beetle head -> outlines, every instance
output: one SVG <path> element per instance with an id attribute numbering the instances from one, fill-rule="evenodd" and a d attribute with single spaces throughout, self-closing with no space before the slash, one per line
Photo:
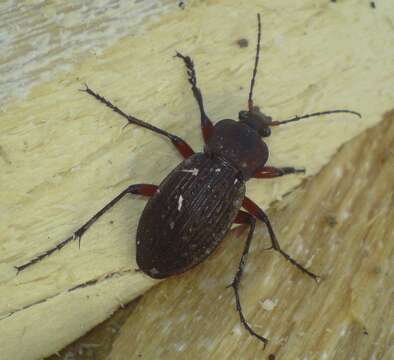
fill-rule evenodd
<path id="1" fill-rule="evenodd" d="M 271 135 L 271 130 L 269 127 L 272 123 L 272 118 L 266 115 L 260 111 L 259 107 L 253 106 L 251 111 L 240 110 L 239 115 L 239 121 L 247 125 L 256 131 L 262 137 L 267 137 Z"/>
<path id="2" fill-rule="evenodd" d="M 361 118 L 361 114 L 351 110 L 333 110 L 313 113 L 301 116 L 296 116 L 290 119 L 279 121 L 272 121 L 271 117 L 266 115 L 260 111 L 259 107 L 254 106 L 253 97 L 253 91 L 255 83 L 259 59 L 261 36 L 261 23 L 260 14 L 257 14 L 258 22 L 258 35 L 254 68 L 250 85 L 248 101 L 248 111 L 239 111 L 239 121 L 256 131 L 261 137 L 268 137 L 271 133 L 270 126 L 277 126 L 307 118 L 317 116 L 338 113 L 351 113 Z"/>

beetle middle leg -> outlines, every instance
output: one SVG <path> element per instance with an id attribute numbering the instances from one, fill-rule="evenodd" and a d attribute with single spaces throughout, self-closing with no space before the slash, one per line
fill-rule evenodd
<path id="1" fill-rule="evenodd" d="M 175 56 L 180 58 L 184 61 L 187 71 L 189 77 L 189 81 L 192 87 L 193 94 L 198 104 L 200 110 L 201 120 L 201 125 L 204 141 L 206 143 L 212 132 L 214 127 L 211 121 L 206 114 L 203 103 L 203 98 L 200 90 L 197 86 L 197 82 L 196 73 L 194 68 L 194 64 L 192 60 L 189 56 L 185 56 L 178 52 L 177 51 Z"/>
<path id="2" fill-rule="evenodd" d="M 289 255 L 281 249 L 281 248 L 274 232 L 271 224 L 268 217 L 260 207 L 247 197 L 245 197 L 242 206 L 251 214 L 256 218 L 264 222 L 268 229 L 271 240 L 272 246 L 271 248 L 278 252 L 292 264 L 304 273 L 311 277 L 317 282 L 319 281 L 320 277 L 306 269 L 305 267 L 300 264 Z"/>
<path id="3" fill-rule="evenodd" d="M 85 83 L 85 89 L 80 90 L 92 96 L 105 105 L 120 115 L 128 120 L 128 124 L 134 124 L 145 128 L 159 134 L 166 136 L 174 145 L 184 158 L 188 158 L 190 156 L 194 154 L 194 152 L 192 149 L 184 140 L 177 136 L 143 121 L 132 116 L 124 112 L 108 100 L 91 89 Z"/>
<path id="4" fill-rule="evenodd" d="M 52 248 L 30 260 L 24 264 L 15 267 L 18 273 L 47 257 L 58 250 L 62 249 L 66 244 L 73 240 L 77 240 L 80 242 L 83 235 L 101 216 L 109 210 L 119 201 L 127 194 L 133 194 L 147 196 L 153 196 L 156 192 L 158 188 L 156 185 L 146 184 L 136 184 L 128 187 L 106 205 L 91 218 L 83 225 L 70 236 Z"/>
<path id="5" fill-rule="evenodd" d="M 301 173 L 305 173 L 305 169 L 301 168 L 287 167 L 282 167 L 278 168 L 269 166 L 265 166 L 259 171 L 254 174 L 253 178 L 272 178 L 279 177 L 290 174 Z"/>

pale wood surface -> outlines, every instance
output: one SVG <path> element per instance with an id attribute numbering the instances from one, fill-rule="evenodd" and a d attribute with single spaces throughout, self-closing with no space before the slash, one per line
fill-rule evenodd
<path id="1" fill-rule="evenodd" d="M 21 1 L 5 0 L 0 3 L 0 42 L 2 50 L 0 56 L 0 106 L 5 108 L 12 104 L 14 100 L 28 96 L 32 88 L 36 85 L 54 79 L 60 74 L 70 73 L 77 64 L 93 55 L 101 54 L 104 49 L 125 36 L 131 37 L 145 32 L 144 22 L 153 21 L 161 14 L 177 9 L 177 2 L 172 0 L 164 0 L 122 1 L 118 0 L 82 1 L 57 1 L 27 0 Z"/>
<path id="2" fill-rule="evenodd" d="M 346 1 L 336 4 L 325 1 L 286 2 L 230 1 L 195 1 L 183 11 L 176 7 L 158 19 L 145 21 L 140 33 L 137 21 L 129 37 L 115 27 L 137 6 L 133 3 L 108 10 L 108 21 L 99 21 L 100 9 L 92 13 L 95 22 L 84 21 L 82 26 L 70 26 L 66 41 L 40 57 L 19 61 L 29 49 L 21 39 L 28 38 L 30 46 L 40 48 L 41 40 L 28 37 L 39 28 L 44 35 L 60 31 L 56 21 L 46 23 L 35 15 L 49 10 L 48 19 L 54 19 L 53 13 L 62 15 L 62 7 L 55 3 L 27 2 L 2 14 L 3 18 L 28 29 L 14 34 L 12 52 L 1 58 L 2 74 L 6 84 L 21 82 L 20 69 L 29 68 L 23 76 L 27 84 L 36 86 L 23 98 L 4 96 L 0 122 L 1 190 L 0 257 L 0 346 L 3 358 L 22 359 L 37 358 L 54 352 L 81 335 L 106 318 L 122 303 L 127 302 L 153 285 L 153 281 L 134 271 L 134 233 L 144 200 L 138 199 L 123 201 L 97 224 L 83 239 L 81 249 L 72 244 L 50 258 L 16 277 L 13 268 L 63 239 L 130 183 L 147 182 L 158 183 L 179 160 L 175 150 L 163 140 L 145 131 L 130 127 L 122 131 L 123 121 L 76 90 L 85 81 L 131 113 L 186 138 L 196 150 L 201 148 L 197 109 L 189 89 L 182 64 L 172 58 L 175 49 L 190 54 L 195 60 L 208 111 L 213 119 L 233 117 L 244 107 L 253 59 L 257 11 L 263 14 L 263 56 L 256 88 L 256 102 L 277 119 L 307 112 L 344 107 L 360 110 L 364 117 L 360 120 L 343 116 L 312 121 L 276 130 L 269 140 L 272 164 L 307 166 L 307 175 L 315 175 L 343 143 L 377 122 L 393 103 L 393 2 L 381 1 L 376 11 L 357 1 Z M 270 182 L 251 181 L 248 188 L 249 194 L 265 207 L 301 183 L 302 177 L 294 176 Z M 111 29 L 107 41 L 97 43 L 97 51 L 73 53 L 84 33 L 94 48 L 102 33 L 98 23 Z M 36 62 L 67 58 L 70 47 L 73 60 L 66 69 L 49 64 L 43 69 L 29 66 Z M 93 10 L 79 7 L 64 12 L 69 20 L 66 24 L 75 24 Z M 246 37 L 252 45 L 243 49 L 238 48 L 237 39 Z M 301 249 L 298 257 L 310 258 Z M 41 77 L 42 72 L 49 72 L 49 77 Z M 51 40 L 47 49 L 57 43 Z M 81 287 L 86 281 L 93 285 Z"/>

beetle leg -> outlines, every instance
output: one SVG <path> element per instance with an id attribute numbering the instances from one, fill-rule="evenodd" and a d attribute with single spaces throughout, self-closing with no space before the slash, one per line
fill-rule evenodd
<path id="1" fill-rule="evenodd" d="M 194 154 L 194 152 L 190 146 L 181 138 L 166 131 L 154 126 L 134 117 L 124 112 L 108 100 L 97 93 L 96 93 L 85 84 L 85 89 L 80 90 L 92 96 L 115 112 L 122 116 L 128 120 L 128 124 L 126 126 L 130 124 L 134 124 L 145 128 L 150 130 L 154 132 L 165 136 L 171 140 L 171 141 L 184 158 L 188 158 L 190 156 Z"/>
<path id="2" fill-rule="evenodd" d="M 284 167 L 278 168 L 269 166 L 265 166 L 259 171 L 254 174 L 253 178 L 273 178 L 283 176 L 288 174 L 301 173 L 305 173 L 305 169 L 301 168 L 288 167 Z"/>
<path id="3" fill-rule="evenodd" d="M 244 211 L 240 210 L 239 211 L 233 223 L 238 224 L 246 224 L 250 223 L 250 222 L 249 218 L 252 216 L 250 214 Z"/>
<path id="4" fill-rule="evenodd" d="M 234 291 L 236 303 L 236 308 L 238 312 L 240 317 L 240 321 L 250 334 L 256 337 L 263 342 L 265 347 L 268 342 L 268 340 L 262 336 L 257 334 L 251 327 L 246 320 L 243 314 L 240 299 L 239 292 L 239 288 L 241 279 L 246 263 L 247 257 L 255 228 L 256 220 L 253 216 L 248 213 L 241 210 L 238 214 L 234 222 L 238 223 L 249 224 L 250 228 L 246 242 L 239 265 L 238 270 L 231 284 Z"/>
<path id="5" fill-rule="evenodd" d="M 189 81 L 192 87 L 193 94 L 198 104 L 200 110 L 201 120 L 201 126 L 204 140 L 205 144 L 208 140 L 212 132 L 214 127 L 211 121 L 206 114 L 204 108 L 203 102 L 203 98 L 200 90 L 197 86 L 197 82 L 196 73 L 194 68 L 194 64 L 192 60 L 189 56 L 185 56 L 177 52 L 175 56 L 181 58 L 184 62 L 187 69 L 187 73 L 189 77 Z"/>
<path id="6" fill-rule="evenodd" d="M 64 247 L 68 243 L 73 240 L 78 240 L 80 244 L 81 238 L 86 231 L 105 213 L 109 210 L 120 200 L 127 194 L 134 194 L 148 196 L 153 196 L 156 192 L 158 188 L 156 185 L 146 184 L 136 184 L 130 186 L 123 191 L 99 211 L 81 227 L 72 234 L 72 235 L 61 242 L 54 247 L 50 249 L 30 260 L 24 264 L 15 267 L 18 273 L 22 271 L 41 260 Z"/>
<path id="7" fill-rule="evenodd" d="M 272 245 L 272 249 L 278 252 L 291 263 L 304 273 L 311 277 L 318 283 L 320 278 L 320 277 L 311 272 L 304 267 L 295 260 L 292 257 L 282 250 L 280 246 L 268 217 L 260 207 L 247 197 L 245 197 L 242 206 L 251 214 L 258 219 L 264 222 L 268 229 L 271 240 Z"/>

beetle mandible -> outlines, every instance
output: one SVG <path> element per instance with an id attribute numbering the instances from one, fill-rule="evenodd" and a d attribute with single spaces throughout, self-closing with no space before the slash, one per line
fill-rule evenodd
<path id="1" fill-rule="evenodd" d="M 22 271 L 60 249 L 73 240 L 80 240 L 84 233 L 105 213 L 127 194 L 138 194 L 149 198 L 139 221 L 136 238 L 136 259 L 139 269 L 151 277 L 159 279 L 182 273 L 204 261 L 216 248 L 229 230 L 232 224 L 248 224 L 250 228 L 238 268 L 231 285 L 234 291 L 237 311 L 241 322 L 248 332 L 262 341 L 266 345 L 268 340 L 254 331 L 244 317 L 239 296 L 239 287 L 256 224 L 256 220 L 260 220 L 267 226 L 271 242 L 271 248 L 279 253 L 292 264 L 316 281 L 320 278 L 305 268 L 284 251 L 280 246 L 270 222 L 264 211 L 245 194 L 245 183 L 251 178 L 273 178 L 289 174 L 304 173 L 304 169 L 266 166 L 269 154 L 268 147 L 262 139 L 271 135 L 271 127 L 281 125 L 314 116 L 338 113 L 350 113 L 361 117 L 360 113 L 349 110 L 333 110 L 313 113 L 281 121 L 273 121 L 271 117 L 263 113 L 253 102 L 253 92 L 259 60 L 261 36 L 261 19 L 258 13 L 258 34 L 255 60 L 248 98 L 248 110 L 239 111 L 239 120 L 225 119 L 213 124 L 205 112 L 201 91 L 197 86 L 196 73 L 192 59 L 177 52 L 175 56 L 183 61 L 186 67 L 189 81 L 200 111 L 202 132 L 205 145 L 203 152 L 195 153 L 187 143 L 179 137 L 127 114 L 87 86 L 82 90 L 128 120 L 128 124 L 134 124 L 167 137 L 174 145 L 184 159 L 159 185 L 147 184 L 135 184 L 128 187 L 99 211 L 69 237 L 50 249 L 16 268 L 18 272 Z"/>

